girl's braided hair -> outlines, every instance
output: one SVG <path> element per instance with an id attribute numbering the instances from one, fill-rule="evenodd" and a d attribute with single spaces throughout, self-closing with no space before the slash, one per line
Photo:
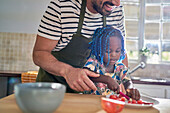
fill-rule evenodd
<path id="1" fill-rule="evenodd" d="M 91 42 L 90 43 L 90 47 L 91 51 L 90 56 L 93 55 L 95 56 L 98 61 L 102 64 L 103 64 L 103 59 L 105 55 L 106 51 L 106 48 L 108 48 L 109 50 L 110 46 L 110 38 L 111 36 L 115 36 L 121 39 L 121 54 L 118 62 L 121 62 L 125 57 L 124 41 L 124 38 L 119 30 L 114 28 L 111 26 L 105 26 L 107 27 L 97 28 L 95 31 L 93 35 L 93 38 Z M 109 64 L 110 60 L 110 56 L 109 54 L 111 53 L 108 53 L 108 61 L 107 65 Z"/>

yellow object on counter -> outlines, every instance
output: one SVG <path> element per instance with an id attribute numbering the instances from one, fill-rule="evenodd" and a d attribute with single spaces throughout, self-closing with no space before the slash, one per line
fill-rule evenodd
<path id="1" fill-rule="evenodd" d="M 21 82 L 24 83 L 31 83 L 36 82 L 36 76 L 37 78 L 38 71 L 27 71 L 29 72 L 25 72 L 21 74 Z"/>

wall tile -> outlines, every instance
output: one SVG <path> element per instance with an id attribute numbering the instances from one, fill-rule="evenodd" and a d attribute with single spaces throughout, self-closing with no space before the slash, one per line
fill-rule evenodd
<path id="1" fill-rule="evenodd" d="M 33 63 L 32 58 L 32 52 L 35 40 L 36 34 L 17 33 L 14 33 L 0 32 L 0 70 L 13 71 L 23 71 L 38 70 L 38 67 Z"/>

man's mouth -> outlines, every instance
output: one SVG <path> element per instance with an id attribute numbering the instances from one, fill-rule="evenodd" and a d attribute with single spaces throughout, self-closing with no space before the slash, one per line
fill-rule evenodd
<path id="1" fill-rule="evenodd" d="M 104 5 L 115 6 L 114 4 L 106 1 L 104 4 Z"/>
<path id="2" fill-rule="evenodd" d="M 107 11 L 112 11 L 113 7 L 107 4 L 106 3 L 105 8 Z"/>
<path id="3" fill-rule="evenodd" d="M 113 4 L 109 2 L 106 2 L 103 4 L 106 11 L 112 11 L 114 4 Z"/>

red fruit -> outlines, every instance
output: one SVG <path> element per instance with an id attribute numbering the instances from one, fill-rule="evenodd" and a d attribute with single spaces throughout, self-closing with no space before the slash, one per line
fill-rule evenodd
<path id="1" fill-rule="evenodd" d="M 121 99 L 120 100 L 124 102 L 125 102 L 126 98 L 125 97 L 121 97 Z"/>
<path id="2" fill-rule="evenodd" d="M 119 98 L 123 97 L 123 96 L 119 94 Z"/>
<path id="3" fill-rule="evenodd" d="M 139 104 L 143 104 L 142 100 L 138 100 L 137 103 Z"/>
<path id="4" fill-rule="evenodd" d="M 128 103 L 132 103 L 129 99 Z"/>
<path id="5" fill-rule="evenodd" d="M 110 95 L 110 99 L 117 99 L 117 96 L 115 95 Z"/>
<path id="6" fill-rule="evenodd" d="M 116 100 L 103 97 L 101 99 L 101 105 L 104 110 L 108 113 L 118 113 L 123 110 L 125 103 L 125 102 L 120 101 Z"/>
<path id="7" fill-rule="evenodd" d="M 132 100 L 132 104 L 136 104 L 137 103 L 136 100 Z"/>

